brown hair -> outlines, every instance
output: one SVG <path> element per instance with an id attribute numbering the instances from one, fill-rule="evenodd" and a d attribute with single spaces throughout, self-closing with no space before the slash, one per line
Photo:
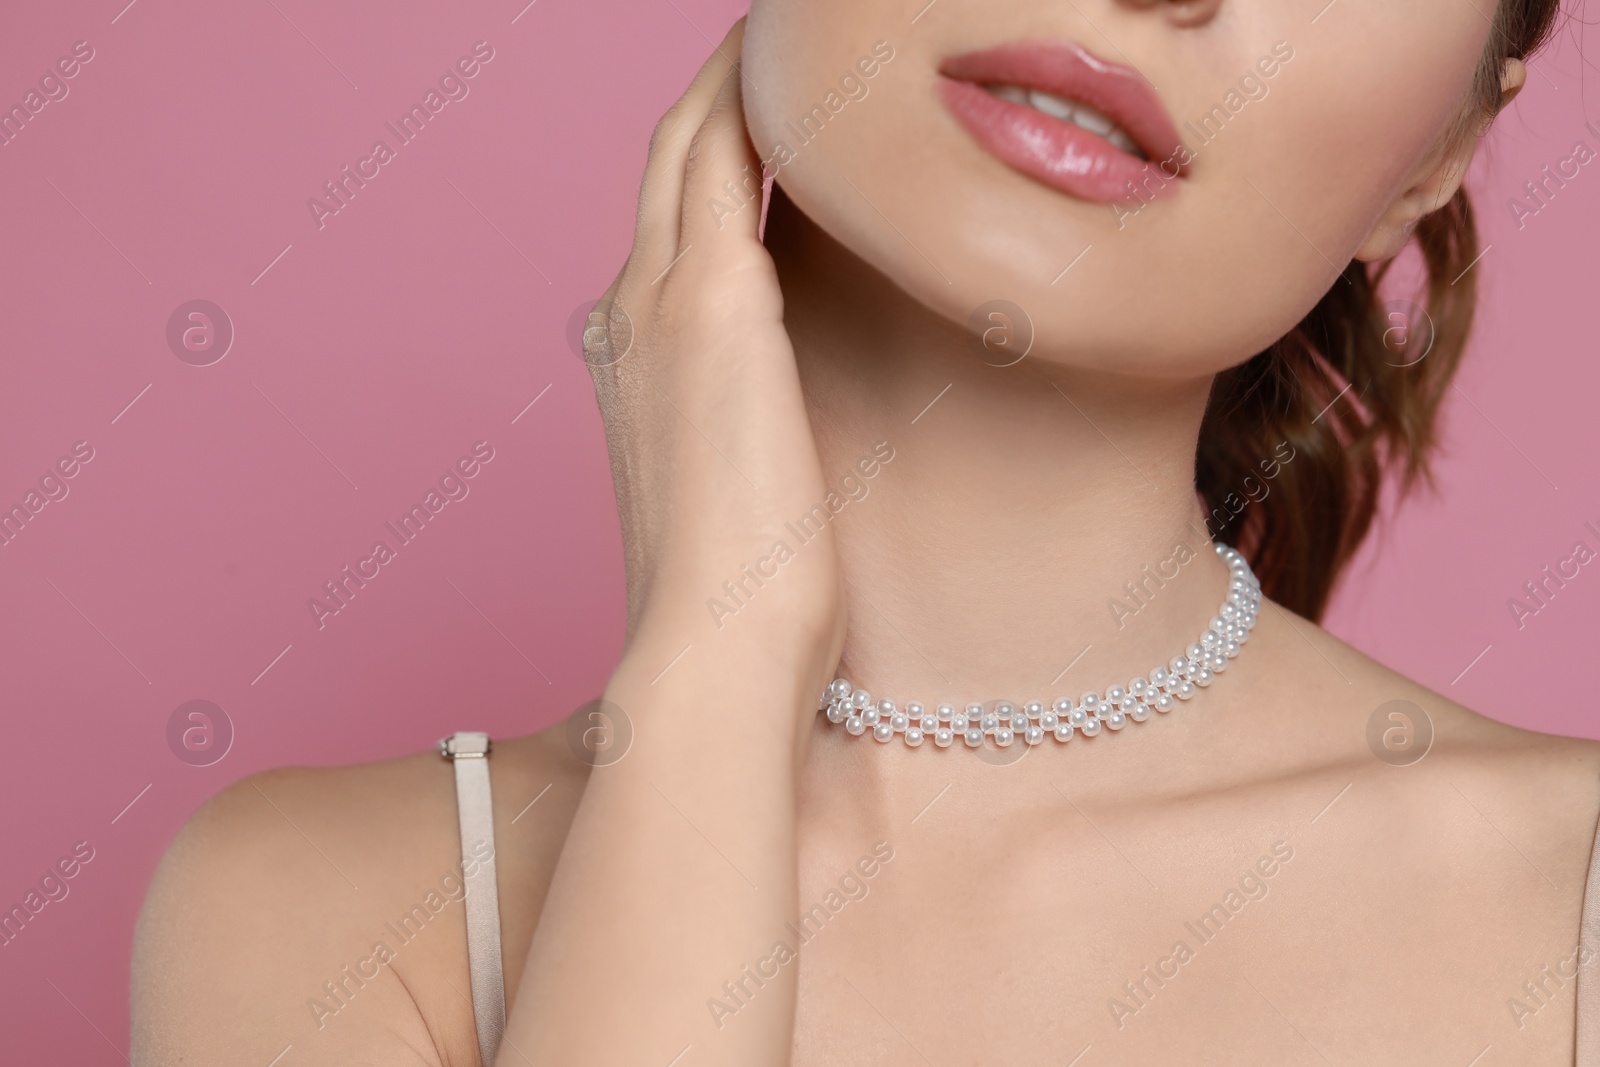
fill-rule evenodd
<path id="1" fill-rule="evenodd" d="M 1431 479 L 1429 460 L 1436 445 L 1436 418 L 1461 359 L 1475 309 L 1475 274 L 1468 269 L 1479 254 L 1473 211 L 1463 187 L 1444 207 L 1420 219 L 1414 235 L 1426 273 L 1425 300 L 1415 322 L 1390 321 L 1378 289 L 1393 260 L 1371 266 L 1354 260 L 1314 308 L 1283 338 L 1245 363 L 1217 376 L 1201 426 L 1195 481 L 1209 513 L 1208 528 L 1216 538 L 1235 544 L 1249 558 L 1267 596 L 1307 618 L 1320 619 L 1341 571 L 1369 532 L 1386 479 L 1394 479 L 1399 497 Z M 1523 59 L 1545 42 L 1553 27 L 1560 0 L 1501 0 L 1458 130 L 1460 136 L 1480 136 L 1500 106 L 1500 75 L 1507 58 Z M 1385 342 L 1398 340 L 1396 325 L 1411 329 L 1404 358 Z M 1431 339 L 1422 359 L 1408 353 Z"/>

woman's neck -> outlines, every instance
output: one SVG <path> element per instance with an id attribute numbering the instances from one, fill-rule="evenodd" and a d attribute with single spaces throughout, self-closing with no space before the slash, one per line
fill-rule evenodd
<path id="1" fill-rule="evenodd" d="M 823 233 L 777 193 L 767 231 L 785 294 L 786 312 L 827 484 L 838 493 L 830 521 L 837 535 L 851 613 L 840 672 L 875 693 L 901 701 L 1044 700 L 1101 688 L 1163 664 L 1201 632 L 1225 594 L 1226 570 L 1215 557 L 1193 485 L 1194 452 L 1210 380 L 1150 383 L 1072 369 L 1033 354 L 1010 367 L 989 366 L 962 331 L 918 304 Z"/>

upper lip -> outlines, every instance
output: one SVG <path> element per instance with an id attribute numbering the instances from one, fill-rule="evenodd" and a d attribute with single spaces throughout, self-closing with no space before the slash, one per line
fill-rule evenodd
<path id="1" fill-rule="evenodd" d="M 1005 84 L 1028 88 L 1088 104 L 1122 127 L 1154 165 L 1166 162 L 1178 174 L 1187 169 L 1175 158 L 1183 145 L 1174 124 L 1149 82 L 1133 68 L 1100 59 L 1072 42 L 1025 41 L 956 55 L 943 60 L 938 70 L 947 77 L 983 86 Z"/>

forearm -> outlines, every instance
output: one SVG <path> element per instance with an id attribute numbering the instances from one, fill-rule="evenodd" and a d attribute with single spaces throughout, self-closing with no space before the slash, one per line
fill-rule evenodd
<path id="1" fill-rule="evenodd" d="M 742 42 L 742 21 L 733 28 L 653 135 L 633 249 L 621 274 L 603 299 L 608 345 L 594 345 L 593 377 L 607 433 L 628 559 L 631 641 L 606 695 L 632 723 L 632 747 L 616 762 L 593 768 L 543 906 L 499 1063 L 599 1067 L 672 1064 L 692 1045 L 690 1063 L 758 1067 L 790 1062 L 797 974 L 788 950 L 773 957 L 796 913 L 796 774 L 843 631 L 842 583 L 830 531 L 784 549 L 791 560 L 728 624 L 705 611 L 706 599 L 773 546 L 774 531 L 816 507 L 825 490 L 771 259 L 758 239 L 756 211 L 725 220 L 704 210 L 728 183 L 762 167 L 744 128 L 740 77 L 730 65 Z M 713 999 L 736 1001 L 737 1018 L 714 1014 Z"/>
<path id="2" fill-rule="evenodd" d="M 633 723 L 633 745 L 620 761 L 593 769 L 547 897 L 499 1061 L 597 1065 L 667 1063 L 691 1044 L 696 1064 L 787 1064 L 792 1036 L 796 967 L 782 966 L 758 987 L 747 978 L 738 1019 L 716 1017 L 709 1000 L 729 1001 L 723 985 L 770 954 L 796 912 L 795 777 L 797 716 L 814 697 L 814 664 L 784 664 L 726 639 L 697 643 L 662 675 L 678 649 L 662 641 L 632 647 L 606 693 Z"/>

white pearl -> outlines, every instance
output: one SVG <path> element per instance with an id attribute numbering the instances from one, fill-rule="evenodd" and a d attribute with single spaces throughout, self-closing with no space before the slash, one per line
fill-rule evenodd
<path id="1" fill-rule="evenodd" d="M 1113 731 L 1121 730 L 1126 724 L 1127 719 L 1124 713 L 1120 711 L 1114 711 L 1107 716 L 1104 721 L 1107 728 Z"/>
<path id="2" fill-rule="evenodd" d="M 1193 682 L 1185 680 L 1176 688 L 1176 694 L 1179 699 L 1187 701 L 1194 696 L 1196 689 Z"/>
<path id="3" fill-rule="evenodd" d="M 966 715 L 969 720 L 978 719 L 983 715 L 983 706 L 979 703 L 970 703 L 965 707 Z"/>
<path id="4" fill-rule="evenodd" d="M 918 747 L 923 743 L 924 737 L 923 731 L 919 728 L 915 727 L 911 727 L 906 730 L 904 738 L 908 747 Z"/>
<path id="5" fill-rule="evenodd" d="M 1187 672 L 1188 668 L 1188 660 L 1182 655 L 1173 657 L 1169 664 L 1172 672 L 1177 675 L 1181 675 Z"/>
<path id="6" fill-rule="evenodd" d="M 1065 742 L 1069 741 L 1073 735 L 1073 729 L 1069 723 L 1062 722 L 1058 722 L 1053 731 L 1055 739 L 1059 742 Z"/>
<path id="7" fill-rule="evenodd" d="M 915 702 L 911 702 L 906 705 L 905 711 L 911 719 L 919 719 L 923 716 L 924 708 L 920 703 Z"/>
<path id="8" fill-rule="evenodd" d="M 1169 694 L 1163 693 L 1155 700 L 1155 707 L 1157 711 L 1162 713 L 1169 712 L 1174 705 L 1174 698 Z"/>
<path id="9" fill-rule="evenodd" d="M 858 689 L 851 694 L 851 702 L 856 709 L 864 709 L 871 704 L 871 696 L 866 690 Z"/>
<path id="10" fill-rule="evenodd" d="M 860 715 L 851 715 L 845 721 L 845 728 L 851 735 L 858 736 L 865 732 L 866 725 Z"/>
<path id="11" fill-rule="evenodd" d="M 994 734 L 995 742 L 999 747 L 1009 747 L 1014 739 L 1014 735 L 1011 729 L 1002 727 L 996 730 Z"/>
<path id="12" fill-rule="evenodd" d="M 1128 717 L 1134 721 L 1141 723 L 1147 721 L 1151 714 L 1151 710 L 1149 706 L 1143 703 L 1134 703 L 1127 712 Z"/>
<path id="13" fill-rule="evenodd" d="M 1082 695 L 1078 705 L 1091 714 L 1095 713 L 1101 702 L 1099 695 L 1091 691 Z"/>
<path id="14" fill-rule="evenodd" d="M 1127 691 L 1120 686 L 1112 686 L 1107 691 L 1105 699 L 1112 704 L 1121 704 L 1127 695 Z"/>
<path id="15" fill-rule="evenodd" d="M 937 719 L 932 715 L 924 712 L 920 720 L 920 729 L 925 733 L 932 733 L 938 728 L 939 724 Z"/>
<path id="16" fill-rule="evenodd" d="M 1197 686 L 1204 687 L 1209 686 L 1213 678 L 1213 674 L 1209 668 L 1202 667 L 1193 675 L 1193 684 Z"/>
<path id="17" fill-rule="evenodd" d="M 873 735 L 875 739 L 880 742 L 886 742 L 892 739 L 894 735 L 894 731 L 889 722 L 882 721 L 873 727 Z"/>
<path id="18" fill-rule="evenodd" d="M 1071 725 L 1080 729 L 1085 728 L 1088 722 L 1093 721 L 1085 709 L 1080 707 L 1073 710 L 1070 714 L 1069 718 Z"/>
<path id="19" fill-rule="evenodd" d="M 1205 650 L 1200 643 L 1191 643 L 1186 650 L 1186 658 L 1192 661 L 1198 660 L 1204 658 Z"/>
<path id="20" fill-rule="evenodd" d="M 946 704 L 942 704 L 937 709 L 937 717 L 939 721 L 949 723 L 954 715 L 954 709 L 952 705 Z"/>
<path id="21" fill-rule="evenodd" d="M 908 728 L 909 724 L 908 716 L 904 713 L 895 713 L 890 717 L 890 722 L 893 732 L 902 733 Z"/>
<path id="22" fill-rule="evenodd" d="M 1015 710 L 1015 705 L 1009 702 L 1002 701 L 996 704 L 993 710 L 996 715 L 1003 719 L 1007 719 L 1011 717 Z"/>
<path id="23" fill-rule="evenodd" d="M 964 734 L 964 741 L 969 748 L 976 748 L 982 745 L 983 739 L 983 734 L 980 728 L 974 727 L 970 727 Z"/>
<path id="24" fill-rule="evenodd" d="M 954 737 L 954 733 L 949 727 L 939 727 L 934 734 L 935 746 L 942 748 L 947 748 L 952 744 Z"/>
<path id="25" fill-rule="evenodd" d="M 983 715 L 981 721 L 982 728 L 986 732 L 990 731 L 998 727 L 1001 718 L 996 714 L 991 712 Z"/>
<path id="26" fill-rule="evenodd" d="M 1072 701 L 1068 698 L 1061 698 L 1053 703 L 1053 710 L 1060 716 L 1069 715 L 1073 708 Z"/>
<path id="27" fill-rule="evenodd" d="M 861 712 L 862 720 L 869 726 L 874 726 L 879 722 L 882 717 L 881 713 L 877 707 L 870 707 Z"/>
<path id="28" fill-rule="evenodd" d="M 1027 704 L 1024 709 L 1027 716 L 1032 719 L 1040 719 L 1045 711 L 1044 705 L 1040 702 L 1034 701 Z"/>
<path id="29" fill-rule="evenodd" d="M 1097 718 L 1089 718 L 1078 727 L 1086 737 L 1093 737 L 1099 734 L 1101 730 L 1101 721 Z"/>
<path id="30" fill-rule="evenodd" d="M 877 702 L 877 709 L 882 717 L 889 717 L 895 714 L 897 709 L 895 704 L 892 700 L 884 699 Z"/>
<path id="31" fill-rule="evenodd" d="M 950 722 L 951 727 L 955 732 L 964 734 L 968 726 L 968 717 L 964 714 L 956 713 Z"/>
<path id="32" fill-rule="evenodd" d="M 841 677 L 836 679 L 829 685 L 829 694 L 836 699 L 847 697 L 851 692 L 849 681 Z"/>
<path id="33" fill-rule="evenodd" d="M 1060 721 L 1060 717 L 1052 711 L 1043 713 L 1039 718 L 1039 724 L 1042 729 L 1047 730 L 1054 730 Z"/>
<path id="34" fill-rule="evenodd" d="M 836 702 L 830 705 L 827 712 L 827 718 L 832 722 L 837 724 L 843 721 L 847 715 L 844 705 Z"/>
<path id="35" fill-rule="evenodd" d="M 1031 725 L 1024 731 L 1024 739 L 1029 746 L 1037 745 L 1043 742 L 1045 738 L 1046 732 L 1040 725 Z"/>
<path id="36" fill-rule="evenodd" d="M 1158 667 L 1151 671 L 1149 676 L 1152 685 L 1159 687 L 1166 685 L 1169 679 L 1169 673 L 1166 667 Z"/>

